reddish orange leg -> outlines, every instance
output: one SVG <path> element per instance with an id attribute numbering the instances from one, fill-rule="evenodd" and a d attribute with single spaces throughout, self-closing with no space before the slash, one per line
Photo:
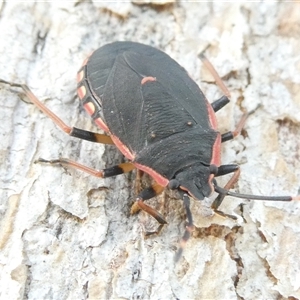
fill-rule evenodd
<path id="1" fill-rule="evenodd" d="M 249 115 L 248 113 L 245 113 L 242 117 L 238 124 L 237 125 L 236 129 L 234 131 L 230 131 L 225 133 L 221 135 L 221 141 L 222 143 L 232 139 L 239 135 L 241 132 Z"/>
<path id="2" fill-rule="evenodd" d="M 80 170 L 89 174 L 93 176 L 102 178 L 114 176 L 128 172 L 132 171 L 135 167 L 133 163 L 128 162 L 124 163 L 108 168 L 101 170 L 97 170 L 93 169 L 74 161 L 64 158 L 57 159 L 53 160 L 47 160 L 40 158 L 37 162 L 47 163 L 52 164 L 58 164 L 67 167 L 71 167 Z M 152 186 L 142 191 L 136 199 L 136 203 L 138 204 L 139 208 L 145 211 L 153 217 L 161 224 L 160 226 L 161 228 L 156 232 L 158 233 L 162 229 L 163 225 L 167 223 L 162 215 L 157 211 L 144 203 L 144 201 L 149 199 L 161 193 L 164 189 L 164 187 L 157 184 L 153 184 Z"/>
<path id="3" fill-rule="evenodd" d="M 79 163 L 66 158 L 62 158 L 53 160 L 46 160 L 41 158 L 37 160 L 37 162 L 53 164 L 58 164 L 67 167 L 76 168 L 74 169 L 80 170 L 89 174 L 96 177 L 103 178 L 114 176 L 128 172 L 132 171 L 135 167 L 132 163 L 128 162 L 124 163 L 108 168 L 101 170 L 96 170 L 88 167 Z"/>
<path id="4" fill-rule="evenodd" d="M 222 143 L 232 139 L 239 135 L 244 127 L 245 124 L 248 117 L 256 111 L 256 109 L 261 105 L 258 105 L 255 109 L 247 113 L 244 113 L 236 127 L 236 129 L 232 131 L 227 132 L 223 134 L 222 133 L 221 139 Z"/>
<path id="5" fill-rule="evenodd" d="M 110 137 L 104 134 L 100 134 L 84 130 L 74 127 L 70 127 L 63 122 L 59 117 L 50 110 L 41 102 L 37 98 L 28 87 L 27 85 L 23 84 L 19 84 L 10 82 L 0 79 L 0 83 L 8 84 L 13 87 L 21 88 L 32 103 L 36 106 L 55 123 L 58 127 L 69 135 L 75 137 L 89 141 L 98 143 L 109 144 L 114 144 Z"/>
<path id="6" fill-rule="evenodd" d="M 213 66 L 203 53 L 202 52 L 199 56 L 203 63 L 210 72 L 214 78 L 217 84 L 224 94 L 221 98 L 217 100 L 212 103 L 211 104 L 215 112 L 219 110 L 223 107 L 228 103 L 229 103 L 230 93 L 219 75 Z M 232 139 L 239 135 L 245 124 L 248 115 L 252 113 L 245 113 L 242 117 L 235 130 L 222 134 L 222 142 L 224 142 Z"/>
<path id="7" fill-rule="evenodd" d="M 222 108 L 231 101 L 229 100 L 230 96 L 230 93 L 219 75 L 213 66 L 203 53 L 202 53 L 198 55 L 200 56 L 199 57 L 202 61 L 202 62 L 205 66 L 210 72 L 214 78 L 216 83 L 222 91 L 224 94 L 221 98 L 211 103 L 212 109 L 213 107 L 214 112 L 216 112 Z"/>
<path id="8" fill-rule="evenodd" d="M 219 75 L 213 66 L 210 62 L 205 56 L 204 53 L 200 53 L 199 56 L 202 62 L 205 66 L 210 72 L 214 78 L 216 82 L 216 83 L 223 92 L 226 97 L 229 98 L 231 97 L 229 90 L 227 88 Z"/>
<path id="9" fill-rule="evenodd" d="M 167 223 L 162 215 L 156 210 L 144 203 L 144 201 L 148 200 L 160 194 L 164 189 L 164 187 L 156 183 L 155 182 L 152 186 L 145 189 L 137 196 L 136 201 L 136 202 L 140 209 L 144 210 L 146 212 L 158 221 L 159 225 L 158 229 L 154 232 L 146 232 L 145 235 L 148 236 L 155 233 L 159 233 L 163 227 L 163 225 Z M 133 210 L 132 213 L 134 213 Z"/>

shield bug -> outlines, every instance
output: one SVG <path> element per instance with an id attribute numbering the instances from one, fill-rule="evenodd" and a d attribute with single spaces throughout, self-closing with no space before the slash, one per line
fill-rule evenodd
<path id="1" fill-rule="evenodd" d="M 147 173 L 154 179 L 155 183 L 141 192 L 136 198 L 137 205 L 157 220 L 160 224 L 160 229 L 167 223 L 161 214 L 146 204 L 145 201 L 161 193 L 166 187 L 178 191 L 183 201 L 188 221 L 176 259 L 180 257 L 184 244 L 188 239 L 193 228 L 193 222 L 190 207 L 190 197 L 200 201 L 209 196 L 215 191 L 219 194 L 212 204 L 212 208 L 219 213 L 218 208 L 226 195 L 242 198 L 258 200 L 284 201 L 299 200 L 300 196 L 280 196 L 276 197 L 240 194 L 229 191 L 238 179 L 240 172 L 239 166 L 235 164 L 221 165 L 220 151 L 221 143 L 233 139 L 241 130 L 248 115 L 243 116 L 236 130 L 221 134 L 217 129 L 217 123 L 215 113 L 229 102 L 229 93 L 209 61 L 201 53 L 200 57 L 204 63 L 208 67 L 223 91 L 225 95 L 210 104 L 198 86 L 181 66 L 165 53 L 150 46 L 132 42 L 115 42 L 101 47 L 85 60 L 77 75 L 78 86 L 77 91 L 84 108 L 94 121 L 106 134 L 95 133 L 68 126 L 37 99 L 27 86 L 1 81 L 23 89 L 31 101 L 57 124 L 60 128 L 71 136 L 94 142 L 115 145 L 126 158 L 127 162 L 98 171 L 65 158 L 48 161 L 41 159 L 39 161 L 76 168 L 98 177 L 109 177 L 128 172 L 136 168 Z M 234 174 L 224 188 L 219 187 L 215 178 L 230 173 Z"/>

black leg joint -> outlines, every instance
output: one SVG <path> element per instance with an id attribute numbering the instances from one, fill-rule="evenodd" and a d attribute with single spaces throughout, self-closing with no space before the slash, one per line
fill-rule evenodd
<path id="1" fill-rule="evenodd" d="M 220 99 L 217 100 L 212 103 L 211 102 L 212 109 L 213 107 L 214 112 L 216 112 L 223 108 L 226 104 L 228 104 L 230 101 L 227 96 L 223 95 Z"/>
<path id="2" fill-rule="evenodd" d="M 118 166 L 114 166 L 103 170 L 103 177 L 110 177 L 115 176 L 121 174 L 125 173 L 124 172 L 122 168 Z"/>
<path id="3" fill-rule="evenodd" d="M 74 137 L 78 138 L 92 142 L 97 142 L 97 140 L 95 134 L 92 132 L 87 131 L 74 127 L 73 126 L 72 130 L 69 135 Z"/>
<path id="4" fill-rule="evenodd" d="M 234 137 L 233 133 L 230 131 L 228 132 L 227 132 L 221 135 L 221 143 L 225 142 L 229 140 L 232 140 Z"/>
<path id="5" fill-rule="evenodd" d="M 149 187 L 145 189 L 138 195 L 137 199 L 138 198 L 139 199 L 146 200 L 150 199 L 156 196 L 157 195 L 156 191 L 152 188 L 154 187 Z"/>
<path id="6" fill-rule="evenodd" d="M 218 167 L 218 171 L 216 175 L 215 174 L 216 178 L 218 176 L 222 176 L 227 174 L 232 173 L 239 169 L 239 166 L 235 164 L 230 164 L 228 165 L 220 165 L 222 166 Z"/>

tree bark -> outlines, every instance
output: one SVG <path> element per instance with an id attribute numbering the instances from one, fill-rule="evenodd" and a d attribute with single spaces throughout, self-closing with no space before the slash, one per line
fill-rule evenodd
<path id="1" fill-rule="evenodd" d="M 196 227 L 184 250 L 181 260 L 175 265 L 173 259 L 184 231 L 185 213 L 181 201 L 168 192 L 148 202 L 164 214 L 168 223 L 158 236 L 144 237 L 144 232 L 158 226 L 151 217 L 142 212 L 130 216 L 130 210 L 135 194 L 135 173 L 108 179 L 93 178 L 79 171 L 35 163 L 38 158 L 52 159 L 60 157 L 68 157 L 98 170 L 121 162 L 123 158 L 115 147 L 96 144 L 72 138 L 62 132 L 34 106 L 24 102 L 26 98 L 21 90 L 1 84 L 0 143 L 1 174 L 0 227 L 0 299 L 273 299 L 300 299 L 299 231 L 300 217 L 300 203 L 295 201 L 290 203 L 254 201 L 226 197 L 221 207 L 222 212 L 237 216 L 237 221 L 214 214 L 209 207 L 214 198 L 201 202 L 192 200 L 192 211 Z M 38 98 L 69 125 L 100 132 L 83 110 L 76 96 L 76 73 L 83 61 L 92 51 L 109 42 L 120 40 L 130 40 L 152 45 L 166 52 L 183 66 L 200 86 L 210 102 L 220 97 L 222 93 L 197 56 L 203 50 L 220 74 L 231 93 L 231 102 L 217 114 L 221 133 L 233 129 L 244 112 L 253 110 L 241 135 L 222 146 L 222 163 L 238 163 L 241 167 L 241 176 L 235 190 L 242 193 L 270 195 L 297 195 L 300 183 L 300 53 L 300 3 L 231 3 L 163 2 L 143 1 L 107 3 L 89 2 L 16 3 L 12 2 L 1 3 L 0 28 L 0 79 L 27 84 Z M 220 185 L 226 184 L 226 178 L 218 179 Z"/>

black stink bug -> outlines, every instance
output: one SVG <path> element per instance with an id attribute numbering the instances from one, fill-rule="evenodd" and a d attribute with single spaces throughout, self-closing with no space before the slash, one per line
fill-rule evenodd
<path id="1" fill-rule="evenodd" d="M 84 108 L 99 127 L 105 131 L 108 135 L 89 132 L 68 126 L 37 99 L 26 85 L 15 84 L 1 80 L 1 82 L 22 88 L 33 103 L 48 116 L 63 130 L 70 135 L 93 142 L 116 145 L 128 161 L 112 167 L 98 171 L 64 158 L 48 161 L 42 159 L 38 161 L 73 167 L 99 177 L 109 177 L 128 172 L 136 168 L 149 174 L 156 181 L 152 186 L 142 191 L 136 198 L 137 205 L 157 220 L 160 224 L 159 230 L 167 223 L 162 215 L 143 202 L 162 192 L 164 188 L 177 189 L 183 200 L 188 220 L 181 246 L 175 258 L 179 258 L 184 244 L 188 239 L 193 228 L 193 222 L 189 205 L 190 197 L 200 201 L 209 196 L 215 191 L 220 195 L 212 203 L 212 208 L 219 213 L 218 208 L 226 195 L 247 199 L 281 201 L 300 200 L 300 196 L 281 196 L 275 197 L 238 194 L 229 191 L 238 179 L 240 172 L 239 166 L 235 164 L 222 165 L 220 155 L 221 143 L 234 138 L 241 130 L 248 115 L 244 115 L 235 130 L 222 134 L 218 133 L 215 113 L 229 102 L 229 93 L 214 69 L 203 55 L 199 55 L 205 65 L 209 68 L 225 95 L 210 104 L 198 86 L 181 66 L 166 54 L 152 47 L 132 42 L 115 42 L 101 47 L 85 60 L 77 76 L 78 86 L 77 91 Z M 234 174 L 224 188 L 218 186 L 215 178 L 230 173 Z"/>

